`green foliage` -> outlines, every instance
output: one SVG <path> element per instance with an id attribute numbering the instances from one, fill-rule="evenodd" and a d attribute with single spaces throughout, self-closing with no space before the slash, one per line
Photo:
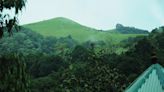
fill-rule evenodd
<path id="1" fill-rule="evenodd" d="M 84 60 L 81 58 L 79 58 L 77 62 L 77 59 L 76 62 L 71 62 L 68 67 L 63 70 L 59 70 L 58 72 L 54 72 L 47 76 L 34 79 L 32 82 L 32 92 L 48 92 L 46 91 L 53 92 L 95 92 L 102 92 L 100 91 L 107 92 L 122 92 L 128 82 L 126 77 L 124 74 L 120 73 L 118 69 L 110 67 L 109 63 L 105 62 L 102 62 L 99 56 L 100 55 L 95 55 L 92 51 L 92 55 L 91 53 L 88 55 L 89 59 L 88 59 L 84 62 L 78 62 Z M 86 49 L 84 52 L 88 52 Z"/>
<path id="2" fill-rule="evenodd" d="M 13 54 L 8 55 L 10 54 L 6 55 L 1 55 L 0 58 L 0 80 L 1 78 L 0 85 L 0 92 L 30 92 L 29 85 L 30 81 L 29 80 L 29 75 L 27 73 L 26 69 L 26 65 L 22 57 L 21 59 L 20 56 L 21 55 Z"/>
<path id="3" fill-rule="evenodd" d="M 163 43 L 164 37 L 164 27 L 161 27 L 157 29 L 153 29 L 155 30 L 150 34 L 149 38 L 150 38 L 155 48 L 157 53 L 158 61 L 160 64 L 164 65 L 164 57 L 163 59 L 164 53 L 164 41 Z"/>
<path id="4" fill-rule="evenodd" d="M 138 52 L 136 53 L 140 56 L 148 54 L 150 54 L 154 48 L 153 49 L 153 45 L 149 39 L 145 38 L 141 39 L 143 40 L 138 41 L 136 45 L 135 46 L 135 50 L 133 51 Z"/>
<path id="5" fill-rule="evenodd" d="M 72 57 L 72 61 L 76 62 L 77 61 L 83 61 L 84 62 L 88 60 L 89 58 L 89 51 L 85 48 L 82 46 L 76 46 L 72 52 L 71 57 Z"/>
<path id="6" fill-rule="evenodd" d="M 2 13 L 4 9 L 9 9 L 14 8 L 15 10 L 15 14 L 18 14 L 18 11 L 21 10 L 22 10 L 22 9 L 25 5 L 25 1 L 27 0 L 12 0 L 12 2 L 9 0 L 0 0 L 1 8 L 0 6 L 0 10 Z"/>
<path id="7" fill-rule="evenodd" d="M 18 31 L 19 26 L 18 28 L 17 23 L 17 15 L 22 9 L 25 5 L 26 0 L 11 0 L 13 1 L 9 0 L 0 0 L 0 38 L 3 36 L 5 31 L 6 31 L 10 34 L 8 35 L 12 35 L 12 32 L 14 28 Z M 11 10 L 12 8 L 15 12 L 14 14 L 16 15 L 9 15 L 11 14 L 4 11 L 7 10 L 13 11 Z M 11 16 L 14 16 L 12 19 Z"/>
<path id="8" fill-rule="evenodd" d="M 50 55 L 48 56 L 41 56 L 43 57 L 39 59 L 38 57 L 38 61 L 34 62 L 33 63 L 31 67 L 30 68 L 30 73 L 31 73 L 33 77 L 41 77 L 46 76 L 54 72 L 58 72 L 60 68 L 61 69 L 67 67 L 66 63 L 67 64 L 68 63 L 64 62 L 65 61 L 61 58 L 63 57 Z"/>
<path id="9" fill-rule="evenodd" d="M 136 59 L 135 57 L 123 56 L 118 60 L 120 61 L 117 66 L 118 69 L 122 71 L 121 72 L 127 76 L 131 75 L 132 74 L 137 74 L 141 72 L 140 68 L 141 70 L 141 67 L 140 62 L 142 61 L 138 61 L 141 59 Z"/>
<path id="10" fill-rule="evenodd" d="M 11 54 L 10 49 L 13 45 L 9 45 L 12 46 L 8 48 L 8 46 L 4 44 L 0 44 L 1 46 L 4 45 L 5 50 L 8 49 L 8 51 L 1 50 L 0 59 L 0 80 L 1 78 L 0 85 L 0 92 L 30 92 L 29 85 L 28 75 L 27 75 L 25 63 L 23 59 L 19 57 L 21 56 L 16 54 Z M 26 0 L 0 0 L 0 37 L 1 39 L 3 35 L 4 36 L 5 33 L 7 33 L 11 36 L 14 30 L 19 31 L 19 27 L 17 25 L 17 17 L 18 13 L 20 12 L 25 5 Z M 9 13 L 6 12 L 6 10 L 10 10 L 11 12 Z M 11 15 L 11 13 L 13 10 L 16 12 Z M 3 42 L 0 38 L 1 43 Z M 4 52 L 8 52 L 7 54 Z"/>
<path id="11" fill-rule="evenodd" d="M 70 49 L 75 47 L 74 46 L 77 44 L 72 38 L 68 37 L 60 38 L 58 39 L 54 37 L 44 37 L 39 34 L 36 33 L 28 29 L 23 28 L 22 27 L 20 32 L 14 32 L 13 35 L 14 33 L 13 37 L 11 37 L 3 36 L 5 37 L 1 39 L 0 44 L 0 50 L 1 50 L 0 54 L 9 53 L 21 53 L 26 56 L 29 57 L 31 57 L 39 53 L 46 54 L 52 54 L 59 53 L 59 52 L 64 50 L 68 48 Z"/>

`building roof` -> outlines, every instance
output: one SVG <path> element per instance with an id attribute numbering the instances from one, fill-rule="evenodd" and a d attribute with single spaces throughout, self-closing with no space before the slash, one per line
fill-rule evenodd
<path id="1" fill-rule="evenodd" d="M 157 64 L 154 64 L 150 66 L 146 71 L 141 74 L 141 76 L 140 76 L 124 91 L 127 92 L 164 92 L 164 69 L 161 65 Z"/>

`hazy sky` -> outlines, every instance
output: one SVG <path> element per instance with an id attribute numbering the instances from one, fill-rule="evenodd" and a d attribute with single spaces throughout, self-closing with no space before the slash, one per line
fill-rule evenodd
<path id="1" fill-rule="evenodd" d="M 23 12 L 19 15 L 20 23 L 21 24 L 25 24 L 40 21 L 57 17 L 65 17 L 73 20 L 80 23 L 80 24 L 99 29 L 110 29 L 115 28 L 116 23 L 120 23 L 127 26 L 133 26 L 139 28 L 151 30 L 152 29 L 159 26 L 164 25 L 164 0 L 27 0 L 27 4 L 26 7 Z"/>

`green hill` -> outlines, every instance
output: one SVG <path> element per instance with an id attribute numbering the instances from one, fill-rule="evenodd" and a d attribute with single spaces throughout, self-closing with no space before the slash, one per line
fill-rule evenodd
<path id="1" fill-rule="evenodd" d="M 146 30 L 140 29 L 134 27 L 130 27 L 124 26 L 121 24 L 117 24 L 116 27 L 116 31 L 123 34 L 148 34 L 150 33 Z"/>
<path id="2" fill-rule="evenodd" d="M 112 41 L 116 43 L 120 42 L 121 40 L 126 39 L 129 37 L 134 37 L 142 34 L 124 34 L 118 33 L 115 29 L 106 31 L 101 30 L 97 30 L 93 28 L 87 27 L 80 24 L 69 19 L 61 17 L 57 18 L 56 18 L 39 22 L 30 24 L 24 25 L 23 26 L 41 34 L 45 36 L 50 36 L 61 37 L 65 37 L 70 35 L 71 37 L 80 42 L 89 41 L 87 40 L 96 41 L 100 41 L 98 40 L 107 41 Z"/>

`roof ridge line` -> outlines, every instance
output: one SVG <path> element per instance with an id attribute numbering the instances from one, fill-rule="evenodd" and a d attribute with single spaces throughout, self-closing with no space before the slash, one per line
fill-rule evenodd
<path id="1" fill-rule="evenodd" d="M 145 79 L 143 83 L 139 89 L 138 87 L 138 90 L 142 88 L 142 87 L 150 77 L 150 75 L 153 71 L 154 68 L 155 70 L 155 65 L 153 65 L 150 71 L 149 70 L 149 74 L 148 72 L 147 74 L 144 79 Z M 137 90 L 137 92 L 138 92 L 138 91 Z"/>
<path id="2" fill-rule="evenodd" d="M 163 90 L 164 90 L 164 72 L 162 71 L 163 67 L 160 65 L 158 64 L 157 63 L 155 68 L 157 69 L 157 75 L 158 77 Z"/>
<path id="3" fill-rule="evenodd" d="M 124 92 L 137 92 L 138 90 L 136 89 L 140 89 L 142 86 L 143 85 L 140 86 L 136 84 L 142 83 L 145 83 L 146 79 L 155 67 L 155 65 L 152 65 L 147 69 L 134 81 L 130 84 L 131 85 L 127 87 Z M 136 83 L 136 82 L 137 82 L 138 83 Z M 136 86 L 137 86 L 137 87 L 136 88 Z M 129 89 L 130 88 L 132 89 Z"/>

